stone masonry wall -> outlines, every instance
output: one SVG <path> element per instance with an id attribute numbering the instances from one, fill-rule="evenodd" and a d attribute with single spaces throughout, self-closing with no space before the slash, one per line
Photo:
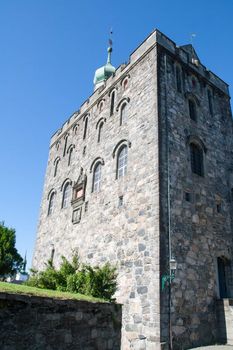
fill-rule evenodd
<path id="1" fill-rule="evenodd" d="M 174 56 L 161 48 L 159 66 L 160 92 L 160 116 L 161 194 L 161 237 L 163 241 L 161 245 L 163 259 L 161 269 L 162 274 L 168 272 L 168 201 L 170 205 L 170 218 L 171 251 L 178 264 L 176 276 L 171 289 L 172 305 L 170 311 L 174 348 L 189 348 L 217 342 L 216 299 L 219 295 L 218 284 L 217 258 L 222 257 L 232 262 L 232 235 L 231 214 L 230 177 L 232 170 L 232 122 L 229 97 L 208 81 L 208 76 L 204 79 L 198 72 L 198 68 L 191 64 L 184 64 L 178 53 Z M 204 164 L 204 177 L 192 173 L 189 144 L 190 140 L 194 140 L 203 146 Z M 169 314 L 168 297 L 168 287 L 162 293 L 162 336 L 165 341 L 168 337 L 168 318 Z M 189 115 L 188 98 L 194 99 L 197 112 L 197 121 L 191 120 Z M 176 83 L 176 65 L 181 66 L 182 74 L 182 91 L 178 93 Z M 229 296 L 233 294 L 232 275 L 232 265 L 227 278 L 227 291 Z M 208 88 L 213 96 L 213 112 L 211 116 L 208 100 Z M 169 202 L 167 187 L 170 191 Z"/>
<path id="2" fill-rule="evenodd" d="M 104 87 L 97 90 L 63 126 L 52 138 L 40 214 L 33 266 L 41 270 L 55 248 L 54 263 L 58 266 L 62 254 L 70 258 L 73 249 L 78 249 L 82 261 L 95 265 L 109 261 L 119 269 L 117 299 L 123 305 L 122 349 L 148 350 L 156 348 L 162 342 L 169 343 L 169 314 L 171 318 L 174 345 L 178 347 L 181 342 L 183 348 L 215 341 L 216 335 L 215 299 L 218 293 L 216 266 L 217 257 L 225 257 L 229 262 L 232 258 L 232 219 L 229 190 L 233 188 L 232 155 L 232 124 L 227 85 L 200 63 L 196 65 L 192 64 L 187 47 L 180 47 L 156 29 L 131 55 L 129 62 L 117 69 L 115 75 L 108 79 Z M 64 186 L 67 180 L 74 186 L 80 176 L 87 176 L 85 203 L 81 207 L 81 217 L 78 223 L 72 223 L 73 205 L 69 202 L 68 208 L 61 208 Z M 169 217 L 172 253 L 178 262 L 177 274 L 172 286 L 172 306 L 169 313 L 168 289 L 160 291 L 161 276 L 168 273 Z M 190 164 L 189 140 L 196 136 L 204 146 L 204 177 L 192 174 Z M 127 175 L 117 180 L 117 152 L 122 144 L 128 147 Z M 93 168 L 98 160 L 102 163 L 100 191 L 92 192 Z M 188 113 L 188 96 L 197 101 L 197 122 L 190 120 Z M 176 90 L 175 74 L 176 63 L 182 68 L 182 92 Z M 127 103 L 127 121 L 120 125 L 120 115 L 122 103 Z M 55 192 L 53 213 L 48 216 L 48 208 L 51 191 Z M 208 88 L 213 95 L 213 115 L 210 115 L 207 96 Z M 228 294 L 232 293 L 232 267 L 228 272 Z M 111 95 L 115 90 L 115 103 L 112 116 L 110 112 Z M 103 122 L 101 141 L 98 143 L 98 125 Z M 74 148 L 71 164 L 68 164 L 70 146 Z M 86 117 L 88 117 L 87 136 L 83 138 Z M 60 159 L 56 177 L 54 173 L 55 160 Z M 164 52 L 167 52 L 167 68 L 165 69 Z M 187 191 L 190 195 L 191 201 L 185 200 Z"/>
<path id="3" fill-rule="evenodd" d="M 121 338 L 121 305 L 105 303 L 93 303 L 81 301 L 62 300 L 38 297 L 0 293 L 0 346 L 1 350 L 65 350 L 98 350 L 119 350 Z"/>
<path id="4" fill-rule="evenodd" d="M 160 343 L 159 268 L 159 214 L 158 149 L 154 147 L 158 142 L 156 63 L 156 50 L 152 44 L 150 49 L 133 64 L 129 64 L 124 70 L 114 77 L 110 88 L 94 93 L 97 97 L 89 111 L 87 138 L 83 140 L 85 110 L 77 123 L 77 130 L 74 130 L 75 123 L 53 140 L 50 150 L 43 197 L 33 266 L 43 270 L 46 261 L 50 258 L 53 245 L 55 249 L 54 264 L 59 265 L 61 256 L 71 257 L 73 249 L 78 249 L 81 261 L 96 265 L 102 264 L 108 261 L 117 266 L 118 272 L 118 282 L 117 301 L 123 305 L 122 349 L 153 349 Z M 72 180 L 72 185 L 79 178 L 81 166 L 87 178 L 85 205 L 83 203 L 80 223 L 72 224 L 72 206 L 70 202 L 67 208 L 61 210 L 62 196 L 62 185 L 66 178 Z M 128 155 L 127 174 L 123 177 L 116 180 L 116 157 L 112 157 L 114 149 L 122 139 L 128 146 Z M 90 172 L 93 161 L 98 157 L 103 159 L 100 192 L 92 192 L 92 184 L 93 172 Z M 63 156 L 66 130 L 69 134 L 67 147 L 75 145 L 72 161 L 68 167 L 68 155 Z M 48 216 L 48 195 L 53 188 L 56 192 L 54 212 Z M 127 121 L 120 126 L 120 105 L 123 101 L 127 101 Z M 110 117 L 111 89 L 115 88 L 116 98 L 114 112 Z M 104 123 L 101 141 L 97 143 L 98 131 L 97 124 L 101 117 Z M 61 160 L 56 174 L 54 178 L 54 161 L 59 156 Z M 123 195 L 123 203 L 119 206 L 119 199 Z M 125 78 L 129 79 L 127 86 L 123 83 Z M 60 141 L 60 149 L 56 148 L 56 143 Z M 100 109 L 101 100 L 103 104 Z"/>

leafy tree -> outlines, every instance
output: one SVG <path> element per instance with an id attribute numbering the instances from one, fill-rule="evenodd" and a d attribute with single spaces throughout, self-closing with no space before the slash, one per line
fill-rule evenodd
<path id="1" fill-rule="evenodd" d="M 13 274 L 19 269 L 20 269 L 23 263 L 23 259 L 20 255 L 15 247 L 16 239 L 15 230 L 4 226 L 4 223 L 0 223 L 0 278 L 4 278 L 5 276 L 9 274 Z"/>

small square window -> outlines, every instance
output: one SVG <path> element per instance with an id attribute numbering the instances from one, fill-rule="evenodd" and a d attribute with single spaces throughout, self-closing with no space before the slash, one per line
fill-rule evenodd
<path id="1" fill-rule="evenodd" d="M 118 205 L 119 208 L 123 207 L 123 196 L 119 196 Z"/>
<path id="2" fill-rule="evenodd" d="M 220 202 L 216 204 L 216 209 L 217 213 L 221 213 L 222 211 L 222 202 L 221 204 Z"/>
<path id="3" fill-rule="evenodd" d="M 77 208 L 79 209 L 75 209 L 73 212 L 72 219 L 72 221 L 75 225 L 75 223 L 79 223 L 81 219 L 81 208 Z"/>
<path id="4" fill-rule="evenodd" d="M 184 198 L 187 202 L 191 202 L 191 193 L 189 192 L 184 192 Z"/>

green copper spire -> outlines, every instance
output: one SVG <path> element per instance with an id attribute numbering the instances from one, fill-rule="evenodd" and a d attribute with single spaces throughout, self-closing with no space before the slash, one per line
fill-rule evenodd
<path id="1" fill-rule="evenodd" d="M 110 46 L 109 46 L 107 51 L 108 51 L 107 61 L 106 65 L 103 66 L 97 69 L 95 73 L 94 80 L 94 86 L 95 84 L 94 90 L 98 89 L 98 88 L 104 84 L 104 83 L 110 76 L 114 74 L 116 69 L 115 68 L 111 63 L 112 44 L 112 40 L 110 38 L 109 42 Z"/>

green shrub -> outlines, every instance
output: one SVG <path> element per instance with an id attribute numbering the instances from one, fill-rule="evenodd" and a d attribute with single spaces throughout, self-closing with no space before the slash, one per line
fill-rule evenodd
<path id="1" fill-rule="evenodd" d="M 77 253 L 74 253 L 71 263 L 64 257 L 62 257 L 62 262 L 60 267 L 57 271 L 53 265 L 52 261 L 49 260 L 44 271 L 39 272 L 35 271 L 32 274 L 30 278 L 26 283 L 27 285 L 45 289 L 50 289 L 83 294 L 105 299 L 111 301 L 114 294 L 117 288 L 116 277 L 117 279 L 116 268 L 107 263 L 101 267 L 92 267 L 89 265 L 80 264 Z"/>

